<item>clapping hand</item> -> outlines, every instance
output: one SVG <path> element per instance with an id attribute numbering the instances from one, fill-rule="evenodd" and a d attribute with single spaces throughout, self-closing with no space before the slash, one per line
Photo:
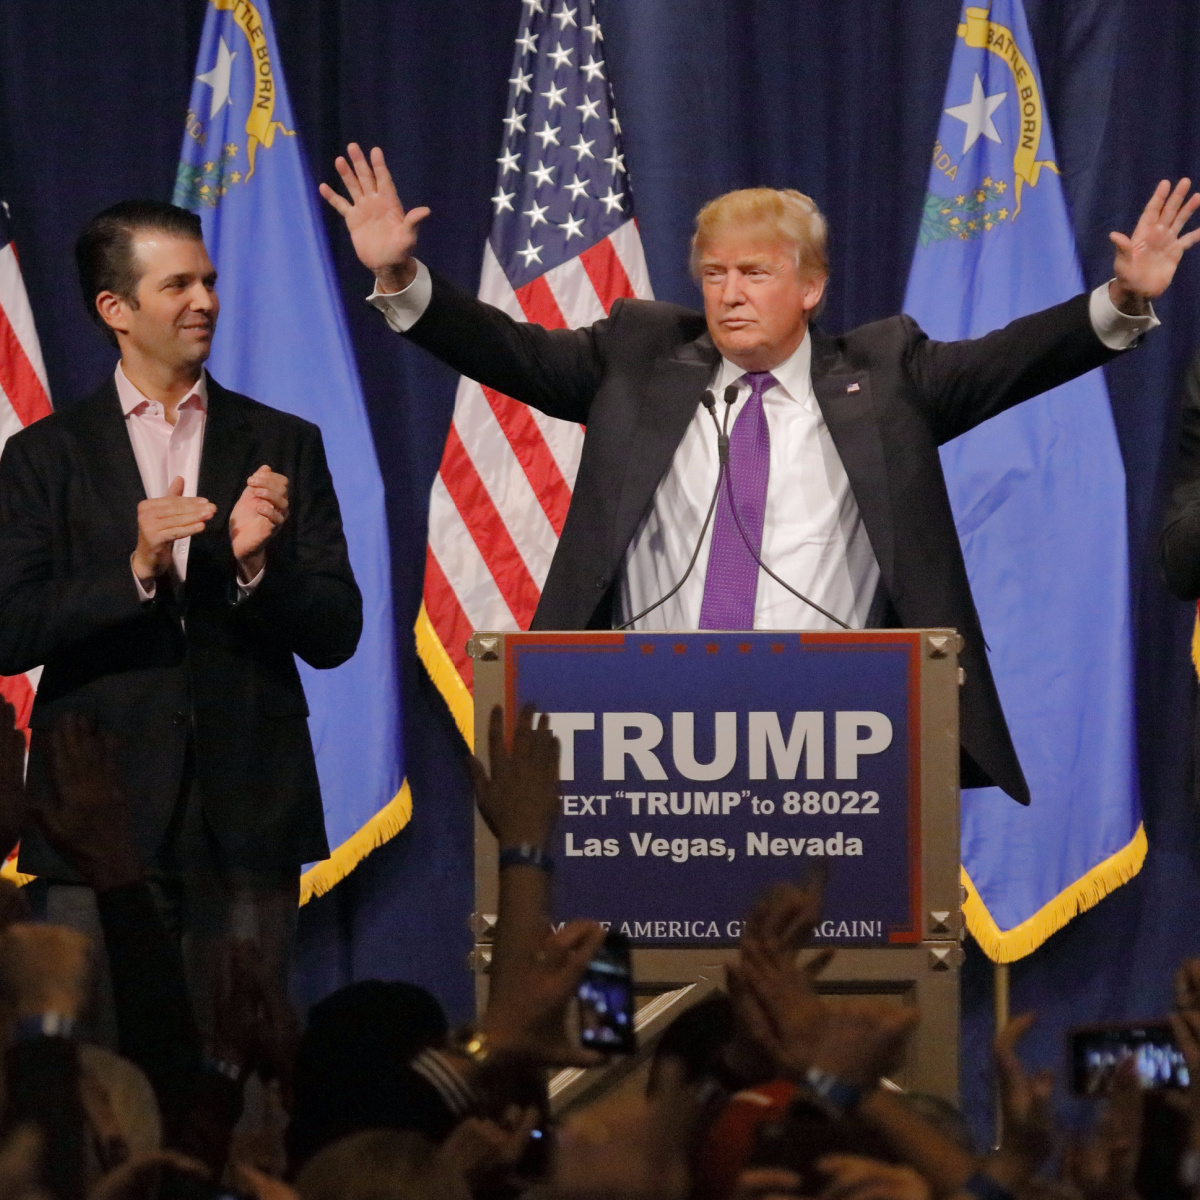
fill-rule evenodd
<path id="1" fill-rule="evenodd" d="M 289 514 L 288 479 L 264 464 L 249 477 L 241 495 L 230 513 L 229 527 L 234 556 L 237 561 L 239 578 L 244 582 L 252 580 L 263 567 L 265 560 L 265 544 L 285 522 Z"/>
<path id="2" fill-rule="evenodd" d="M 1118 309 L 1133 315 L 1146 311 L 1146 301 L 1162 294 L 1170 284 L 1184 252 L 1200 240 L 1200 229 L 1183 234 L 1184 227 L 1200 205 L 1200 192 L 1189 196 L 1190 180 L 1184 177 L 1173 189 L 1167 179 L 1160 183 L 1143 211 L 1131 237 L 1115 231 L 1109 235 L 1116 248 L 1114 267 L 1115 280 L 1110 285 L 1110 296 Z"/>
<path id="3" fill-rule="evenodd" d="M 412 257 L 417 241 L 417 226 L 431 211 L 424 207 L 404 211 L 380 148 L 372 148 L 369 163 L 357 143 L 349 143 L 347 157 L 337 157 L 335 165 L 350 198 L 343 197 L 327 184 L 319 184 L 320 195 L 345 219 L 356 253 L 363 265 L 375 273 L 381 290 L 387 292 L 400 291 L 412 281 L 416 269 Z"/>

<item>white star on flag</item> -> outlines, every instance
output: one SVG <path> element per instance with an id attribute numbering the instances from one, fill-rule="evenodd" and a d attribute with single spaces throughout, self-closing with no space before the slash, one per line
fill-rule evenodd
<path id="1" fill-rule="evenodd" d="M 603 64 L 595 62 L 594 55 L 589 57 L 589 61 L 581 65 L 581 69 L 586 73 L 587 81 L 590 82 L 597 78 L 603 78 Z"/>
<path id="2" fill-rule="evenodd" d="M 545 185 L 552 185 L 554 166 L 545 166 L 544 161 L 539 161 L 538 168 L 533 170 L 529 171 L 529 177 L 535 179 L 538 187 Z"/>
<path id="3" fill-rule="evenodd" d="M 585 97 L 582 104 L 576 106 L 576 110 L 581 113 L 581 124 L 585 124 L 590 119 L 599 119 L 597 110 L 599 105 L 599 99 L 590 99 Z"/>
<path id="4" fill-rule="evenodd" d="M 557 106 L 565 107 L 565 102 L 562 98 L 566 90 L 566 87 L 556 88 L 552 82 L 547 91 L 540 93 L 540 95 L 548 100 L 549 109 L 552 110 Z"/>
<path id="5" fill-rule="evenodd" d="M 597 20 L 593 17 L 592 21 L 589 25 L 584 26 L 584 30 L 592 37 L 593 41 L 602 41 L 603 37 L 600 26 Z"/>
<path id="6" fill-rule="evenodd" d="M 599 198 L 601 203 L 604 203 L 606 207 L 606 212 L 610 212 L 621 209 L 624 193 L 614 193 L 611 184 L 606 195 Z"/>
<path id="7" fill-rule="evenodd" d="M 231 52 L 223 36 L 219 37 L 218 55 L 216 65 L 207 72 L 196 76 L 196 80 L 207 85 L 212 89 L 210 112 L 210 119 L 216 116 L 224 105 L 231 102 L 230 93 L 232 63 L 237 52 Z"/>
<path id="8" fill-rule="evenodd" d="M 512 201 L 516 192 L 505 192 L 501 187 L 496 195 L 491 198 L 491 202 L 495 205 L 495 213 L 498 214 L 503 211 L 514 211 Z"/>
<path id="9" fill-rule="evenodd" d="M 518 69 L 516 76 L 507 81 L 516 88 L 516 96 L 520 96 L 523 92 L 532 94 L 530 83 L 532 79 L 532 73 L 524 73 Z"/>
<path id="10" fill-rule="evenodd" d="M 545 121 L 541 130 L 535 132 L 533 136 L 541 139 L 542 149 L 545 150 L 549 144 L 559 145 L 558 134 L 562 126 L 556 127 L 551 127 L 548 121 Z"/>
<path id="11" fill-rule="evenodd" d="M 579 237 L 582 241 L 583 235 L 582 230 L 583 222 L 583 218 L 578 218 L 568 215 L 566 221 L 558 226 L 560 229 L 564 230 L 565 240 L 569 241 L 574 236 Z"/>
<path id="12" fill-rule="evenodd" d="M 544 215 L 547 209 L 547 205 L 540 206 L 533 200 L 530 209 L 524 211 L 522 214 L 530 218 L 531 228 L 535 228 L 539 223 L 548 224 L 548 222 Z"/>
<path id="13" fill-rule="evenodd" d="M 502 172 L 505 176 L 509 171 L 518 170 L 518 161 L 521 155 L 510 150 L 506 150 L 505 153 L 496 160 L 502 166 Z"/>
<path id="14" fill-rule="evenodd" d="M 517 112 L 515 109 L 504 118 L 502 122 L 507 128 L 508 134 L 511 135 L 516 131 L 525 132 L 525 123 L 526 114 Z"/>
<path id="15" fill-rule="evenodd" d="M 614 176 L 614 180 L 617 173 L 622 173 L 626 171 L 623 161 L 623 156 L 614 148 L 613 152 L 611 156 L 603 160 L 604 162 L 612 167 Z"/>
<path id="16" fill-rule="evenodd" d="M 568 9 L 564 2 L 557 11 L 552 15 L 552 19 L 558 22 L 560 31 L 565 30 L 568 24 L 573 27 L 577 27 L 575 16 L 578 10 L 577 8 Z"/>
<path id="17" fill-rule="evenodd" d="M 549 53 L 548 57 L 554 64 L 556 70 L 570 65 L 570 57 L 573 52 L 573 48 L 569 47 L 564 49 L 560 42 L 555 50 Z"/>
<path id="18" fill-rule="evenodd" d="M 585 196 L 589 194 L 587 188 L 587 181 L 581 181 L 576 172 L 573 176 L 571 183 L 563 185 L 566 190 L 570 192 L 572 201 L 578 200 L 581 195 Z"/>
<path id="19" fill-rule="evenodd" d="M 569 148 L 575 152 L 579 161 L 585 158 L 595 158 L 590 150 L 595 140 L 585 141 L 581 132 L 578 141 Z"/>
<path id="20" fill-rule="evenodd" d="M 977 72 L 974 77 L 971 100 L 961 105 L 945 108 L 945 114 L 965 123 L 963 151 L 964 156 L 981 135 L 996 143 L 1002 141 L 991 116 L 1004 100 L 1008 93 L 1002 92 L 986 97 L 980 76 Z"/>
<path id="21" fill-rule="evenodd" d="M 526 247 L 515 252 L 524 259 L 524 264 L 527 268 L 533 261 L 541 263 L 540 253 L 542 246 L 533 246 L 531 238 L 527 240 Z"/>
<path id="22" fill-rule="evenodd" d="M 523 37 L 516 39 L 516 44 L 522 48 L 524 54 L 534 53 L 536 50 L 536 45 L 539 35 L 534 35 L 527 32 Z"/>

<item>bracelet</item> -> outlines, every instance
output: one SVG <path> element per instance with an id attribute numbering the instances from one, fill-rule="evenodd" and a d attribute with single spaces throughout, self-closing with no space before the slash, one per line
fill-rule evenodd
<path id="1" fill-rule="evenodd" d="M 978 1200 L 1012 1200 L 1012 1193 L 1004 1186 L 983 1171 L 976 1171 L 963 1185 L 961 1190 L 971 1194 Z"/>
<path id="2" fill-rule="evenodd" d="M 74 1034 L 75 1020 L 66 1014 L 53 1010 L 48 1011 L 24 1018 L 14 1024 L 9 1040 L 14 1043 L 29 1041 L 44 1037 L 55 1037 L 70 1038 Z"/>
<path id="3" fill-rule="evenodd" d="M 814 1094 L 827 1104 L 836 1109 L 844 1116 L 855 1110 L 863 1097 L 863 1089 L 829 1074 L 815 1067 L 809 1067 L 805 1075 L 805 1082 Z"/>
<path id="4" fill-rule="evenodd" d="M 492 1052 L 492 1046 L 487 1034 L 470 1026 L 466 1026 L 457 1033 L 453 1043 L 456 1049 L 478 1066 L 482 1066 L 488 1059 Z"/>
<path id="5" fill-rule="evenodd" d="M 499 869 L 503 869 L 511 866 L 530 866 L 538 868 L 550 875 L 553 871 L 553 860 L 549 854 L 539 846 L 528 844 L 523 844 L 502 849 L 499 855 Z"/>

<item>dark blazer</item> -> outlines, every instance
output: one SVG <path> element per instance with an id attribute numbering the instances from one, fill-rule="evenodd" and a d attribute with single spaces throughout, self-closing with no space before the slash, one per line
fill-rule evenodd
<path id="1" fill-rule="evenodd" d="M 938 457 L 938 446 L 1003 410 L 1102 364 L 1115 356 L 1094 335 L 1086 294 L 981 338 L 953 343 L 932 342 L 908 316 L 889 318 L 835 338 L 813 330 L 812 382 L 819 405 L 847 473 L 882 574 L 870 623 L 885 626 L 957 628 L 965 639 L 960 717 L 964 786 L 998 785 L 1023 804 L 1030 799 L 991 675 Z M 554 331 L 519 323 L 435 276 L 431 303 L 407 336 L 465 375 L 559 418 L 587 424 L 573 498 L 532 625 L 535 629 L 610 628 L 616 587 L 626 551 L 720 361 L 701 314 L 667 303 L 618 300 L 607 318 L 579 331 Z"/>
<path id="2" fill-rule="evenodd" d="M 180 790 L 186 748 L 190 737 L 205 816 L 231 865 L 285 869 L 328 855 L 305 698 L 293 655 L 320 669 L 334 667 L 352 656 L 361 630 L 361 596 L 352 575 L 336 499 L 317 426 L 221 388 L 212 378 L 197 492 L 217 505 L 217 513 L 190 543 L 186 583 L 177 596 L 163 579 L 152 602 L 140 601 L 129 562 L 137 539 L 137 505 L 146 496 L 112 379 L 86 400 L 38 421 L 9 440 L 0 461 L 0 674 L 14 674 L 44 664 L 32 715 L 27 787 L 34 801 L 48 792 L 47 731 L 59 714 L 80 711 L 113 737 L 117 766 L 131 804 L 135 843 L 147 863 L 160 846 Z M 239 603 L 227 519 L 249 476 L 263 462 L 289 479 L 289 518 L 267 545 L 265 574 L 254 594 Z M 21 835 L 20 870 L 62 879 L 73 877 L 32 826 Z"/>

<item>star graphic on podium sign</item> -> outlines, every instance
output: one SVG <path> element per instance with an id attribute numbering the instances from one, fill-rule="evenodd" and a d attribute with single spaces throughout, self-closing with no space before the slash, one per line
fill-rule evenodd
<path id="1" fill-rule="evenodd" d="M 994 113 L 1007 96 L 1007 91 L 986 97 L 980 76 L 977 72 L 974 77 L 971 100 L 964 104 L 946 108 L 945 114 L 965 123 L 963 155 L 972 147 L 981 135 L 996 143 L 1001 143 L 1001 138 L 992 119 Z"/>
<path id="2" fill-rule="evenodd" d="M 205 73 L 196 76 L 197 81 L 205 84 L 212 89 L 212 94 L 209 117 L 213 118 L 225 104 L 231 103 L 230 94 L 232 64 L 237 52 L 231 52 L 225 39 L 222 35 L 219 39 L 217 62 L 214 67 Z"/>

